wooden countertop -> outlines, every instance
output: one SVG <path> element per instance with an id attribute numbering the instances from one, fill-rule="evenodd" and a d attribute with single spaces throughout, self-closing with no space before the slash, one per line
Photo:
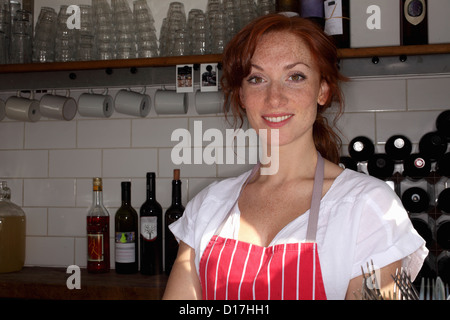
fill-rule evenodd
<path id="1" fill-rule="evenodd" d="M 70 300 L 85 300 L 90 299 L 113 300 L 160 300 L 163 294 L 168 277 L 164 274 L 151 276 L 142 275 L 141 273 L 128 275 L 117 274 L 114 270 L 104 274 L 89 274 L 86 269 L 81 269 L 80 281 L 81 289 L 68 289 L 66 282 L 73 273 L 66 273 L 66 268 L 28 267 L 24 267 L 21 271 L 13 273 L 8 273 L 0 274 L 0 298 L 29 299 Z"/>

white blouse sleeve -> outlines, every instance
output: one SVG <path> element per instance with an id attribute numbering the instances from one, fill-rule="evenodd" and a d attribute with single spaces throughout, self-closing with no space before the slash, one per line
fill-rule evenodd
<path id="1" fill-rule="evenodd" d="M 182 241 L 192 248 L 196 248 L 195 237 L 195 226 L 202 206 L 207 196 L 209 189 L 217 183 L 216 181 L 196 195 L 191 201 L 189 201 L 181 218 L 174 222 L 169 226 L 170 231 L 173 233 L 178 242 Z"/>
<path id="2" fill-rule="evenodd" d="M 423 239 L 413 227 L 407 213 L 403 207 L 401 201 L 388 185 L 379 184 L 381 185 L 373 190 L 361 198 L 360 213 L 360 220 L 357 238 L 355 257 L 352 272 L 353 277 L 361 275 L 361 266 L 365 266 L 372 261 L 376 267 L 381 268 L 402 259 L 402 266 L 407 267 L 413 280 L 417 275 L 428 253 Z"/>

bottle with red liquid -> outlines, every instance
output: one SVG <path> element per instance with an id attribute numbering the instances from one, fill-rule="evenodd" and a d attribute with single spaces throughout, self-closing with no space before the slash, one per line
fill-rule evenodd
<path id="1" fill-rule="evenodd" d="M 93 178 L 93 203 L 88 213 L 87 218 L 87 271 L 91 273 L 104 273 L 109 272 L 110 268 L 110 230 L 109 232 L 110 218 L 109 213 L 103 204 L 102 183 L 102 178 Z"/>

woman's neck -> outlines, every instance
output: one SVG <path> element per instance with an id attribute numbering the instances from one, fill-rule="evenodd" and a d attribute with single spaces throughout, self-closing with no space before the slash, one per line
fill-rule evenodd
<path id="1" fill-rule="evenodd" d="M 313 179 L 314 177 L 317 160 L 317 151 L 312 138 L 310 141 L 302 142 L 298 141 L 294 143 L 284 145 L 278 147 L 268 146 L 268 150 L 264 145 L 263 155 L 267 156 L 268 163 L 263 159 L 261 160 L 262 164 L 261 170 L 258 179 L 261 182 L 281 183 L 288 180 L 300 178 L 305 179 Z"/>

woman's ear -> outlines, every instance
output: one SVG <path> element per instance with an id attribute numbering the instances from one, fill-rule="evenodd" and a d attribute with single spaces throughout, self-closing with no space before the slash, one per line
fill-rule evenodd
<path id="1" fill-rule="evenodd" d="M 324 104 L 328 101 L 330 92 L 330 88 L 328 84 L 325 80 L 322 80 L 321 83 L 320 87 L 319 92 L 317 103 L 320 105 L 326 105 Z"/>

